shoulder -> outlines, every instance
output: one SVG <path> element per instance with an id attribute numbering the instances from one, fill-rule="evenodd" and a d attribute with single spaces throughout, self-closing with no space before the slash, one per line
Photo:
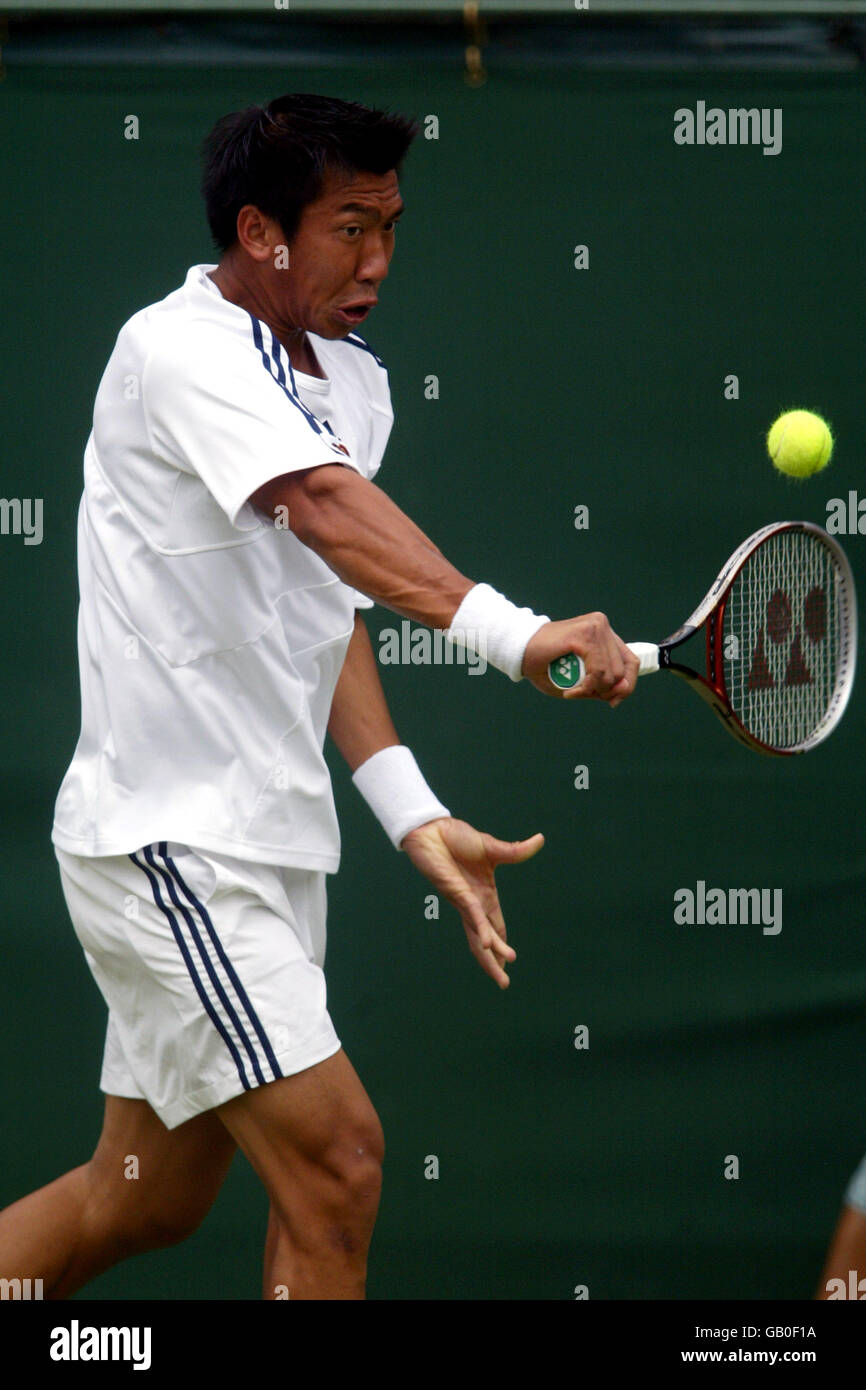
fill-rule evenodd
<path id="1" fill-rule="evenodd" d="M 178 386 L 182 383 L 211 380 L 227 369 L 226 345 L 219 335 L 197 322 L 144 321 L 137 324 L 130 323 L 127 327 L 135 339 L 143 374 L 150 382 Z"/>
<path id="2" fill-rule="evenodd" d="M 175 373 L 183 380 L 209 380 L 216 391 L 227 380 L 245 379 L 256 382 L 264 375 L 278 375 L 273 361 L 276 345 L 271 343 L 269 331 L 249 314 L 230 323 L 204 314 L 186 311 L 180 305 L 177 312 L 161 312 L 161 304 L 136 316 L 125 326 L 137 343 L 143 364 L 153 373 Z"/>
<path id="3" fill-rule="evenodd" d="M 346 344 L 357 351 L 367 355 L 387 377 L 387 370 L 384 363 L 371 346 L 362 338 L 356 334 L 350 334 L 342 341 Z"/>
<path id="4" fill-rule="evenodd" d="M 256 342 L 255 321 L 251 315 L 223 298 L 205 277 L 208 265 L 197 265 L 190 268 L 183 283 L 165 296 L 134 313 L 123 326 L 120 336 L 138 347 L 144 357 L 154 355 L 167 360 L 191 365 L 202 359 L 211 360 L 227 352 L 236 354 L 259 354 L 261 345 Z"/>
<path id="5" fill-rule="evenodd" d="M 312 335 L 315 351 L 330 376 L 337 376 L 365 397 L 371 405 L 387 412 L 391 407 L 389 376 L 384 361 L 365 339 L 356 334 L 349 334 L 344 338 L 331 340 Z"/>
<path id="6" fill-rule="evenodd" d="M 387 382 L 388 374 L 385 364 L 382 359 L 366 341 L 358 335 L 353 333 L 343 338 L 327 339 L 313 333 L 308 334 L 321 361 L 326 359 L 337 371 L 373 381 Z"/>

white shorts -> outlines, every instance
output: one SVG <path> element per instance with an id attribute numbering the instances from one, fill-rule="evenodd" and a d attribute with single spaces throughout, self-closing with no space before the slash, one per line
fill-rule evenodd
<path id="1" fill-rule="evenodd" d="M 311 1067 L 337 1052 L 341 1045 L 327 1011 L 323 969 L 326 939 L 326 885 L 323 871 L 260 865 L 171 842 L 157 842 L 130 855 L 97 857 L 73 856 L 55 846 L 63 889 L 72 922 L 90 968 L 108 1006 L 109 1015 L 100 1086 L 107 1094 L 146 1100 L 169 1129 L 252 1088 Z"/>

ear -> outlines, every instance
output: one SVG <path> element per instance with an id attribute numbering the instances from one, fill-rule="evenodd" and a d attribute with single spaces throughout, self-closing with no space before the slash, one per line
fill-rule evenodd
<path id="1" fill-rule="evenodd" d="M 237 219 L 237 231 L 238 241 L 244 252 L 257 262 L 272 261 L 275 247 L 284 241 L 281 230 L 275 220 L 264 214 L 254 204 L 246 204 L 240 209 Z"/>

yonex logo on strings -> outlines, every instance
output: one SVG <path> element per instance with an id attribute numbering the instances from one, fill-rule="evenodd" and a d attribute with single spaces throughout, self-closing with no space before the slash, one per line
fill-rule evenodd
<path id="1" fill-rule="evenodd" d="M 0 498 L 0 535 L 23 535 L 25 545 L 40 545 L 43 538 L 43 499 Z"/>
<path id="2" fill-rule="evenodd" d="M 827 629 L 827 608 L 825 591 L 821 585 L 814 585 L 803 601 L 802 623 L 795 626 L 789 595 L 778 587 L 767 602 L 766 625 L 759 628 L 756 644 L 752 653 L 747 687 L 749 691 L 768 690 L 779 684 L 790 687 L 810 684 L 812 680 L 811 662 L 813 649 L 816 655 L 820 655 Z"/>

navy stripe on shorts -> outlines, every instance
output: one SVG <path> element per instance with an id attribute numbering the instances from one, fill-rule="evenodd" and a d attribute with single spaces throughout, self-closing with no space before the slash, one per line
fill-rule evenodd
<path id="1" fill-rule="evenodd" d="M 148 877 L 154 902 L 166 917 L 179 950 L 203 1007 L 225 1043 L 237 1068 L 244 1089 L 252 1089 L 247 1067 L 259 1085 L 266 1084 L 265 1067 L 276 1080 L 283 1075 L 263 1026 L 229 958 L 206 909 L 183 878 L 174 860 L 168 854 L 166 841 L 142 849 L 144 863 L 135 852 L 128 856 Z M 210 982 L 213 995 L 208 990 L 206 980 Z M 164 887 L 171 905 L 164 899 Z"/>

